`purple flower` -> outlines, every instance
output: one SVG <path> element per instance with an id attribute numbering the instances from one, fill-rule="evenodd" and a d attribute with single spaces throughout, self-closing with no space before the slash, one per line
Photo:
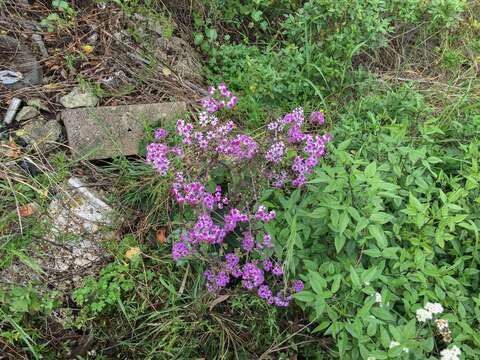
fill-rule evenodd
<path id="1" fill-rule="evenodd" d="M 295 280 L 293 284 L 293 288 L 296 293 L 301 292 L 304 288 L 304 283 L 300 280 Z"/>
<path id="2" fill-rule="evenodd" d="M 251 233 L 249 232 L 245 232 L 244 235 L 244 237 L 242 241 L 242 246 L 245 251 L 248 252 L 252 251 L 254 247 L 255 243 Z"/>
<path id="3" fill-rule="evenodd" d="M 186 257 L 190 255 L 190 251 L 188 247 L 185 243 L 181 242 L 177 242 L 173 244 L 172 251 L 172 256 L 174 261 L 176 261 L 184 257 Z"/>
<path id="4" fill-rule="evenodd" d="M 198 217 L 197 221 L 191 230 L 189 230 L 185 236 L 187 241 L 194 245 L 202 243 L 211 244 L 217 244 L 222 243 L 226 234 L 224 230 L 218 225 L 214 223 L 209 214 L 203 214 Z"/>
<path id="5" fill-rule="evenodd" d="M 259 286 L 263 283 L 264 279 L 264 274 L 262 270 L 258 268 L 256 264 L 250 262 L 245 264 L 243 267 L 242 283 L 244 288 L 250 290 Z"/>
<path id="6" fill-rule="evenodd" d="M 169 170 L 170 162 L 167 156 L 169 150 L 168 146 L 163 144 L 153 143 L 147 146 L 147 151 L 146 162 L 153 165 L 153 167 L 161 174 L 159 175 L 165 176 Z"/>
<path id="7" fill-rule="evenodd" d="M 280 142 L 275 143 L 270 147 L 265 156 L 266 160 L 276 163 L 278 163 L 282 161 L 285 151 L 285 143 L 282 141 L 278 141 Z"/>
<path id="8" fill-rule="evenodd" d="M 273 265 L 271 261 L 272 260 L 266 259 L 264 260 L 263 260 L 262 264 L 265 271 L 267 271 L 267 272 L 271 270 Z"/>
<path id="9" fill-rule="evenodd" d="M 238 265 L 239 261 L 239 257 L 236 255 L 232 253 L 227 253 L 225 256 L 225 258 L 228 270 L 229 269 L 231 269 L 237 265 Z"/>
<path id="10" fill-rule="evenodd" d="M 260 220 L 264 222 L 268 222 L 276 218 L 276 214 L 274 210 L 272 210 L 269 212 L 267 212 L 266 207 L 262 205 L 260 205 L 255 215 L 255 219 L 258 220 Z"/>
<path id="11" fill-rule="evenodd" d="M 163 128 L 159 128 L 155 131 L 154 135 L 155 139 L 159 140 L 167 136 L 168 132 Z"/>
<path id="12" fill-rule="evenodd" d="M 266 300 L 270 303 L 274 302 L 273 301 L 273 299 L 272 292 L 268 286 L 269 285 L 262 285 L 258 288 L 258 292 L 257 293 L 259 297 Z"/>
<path id="13" fill-rule="evenodd" d="M 275 265 L 272 269 L 272 274 L 276 276 L 281 276 L 283 275 L 283 271 L 282 267 L 278 266 L 280 265 Z"/>
<path id="14" fill-rule="evenodd" d="M 228 109 L 232 109 L 237 103 L 238 102 L 238 98 L 234 96 L 232 96 L 230 100 L 227 102 L 226 106 Z"/>
<path id="15" fill-rule="evenodd" d="M 272 185 L 276 188 L 282 188 L 285 184 L 288 178 L 286 171 L 282 171 L 279 173 L 274 173 L 272 177 Z"/>
<path id="16" fill-rule="evenodd" d="M 288 137 L 288 142 L 293 143 L 298 143 L 304 140 L 306 136 L 300 129 L 300 126 L 295 125 L 288 130 L 289 139 Z"/>
<path id="17" fill-rule="evenodd" d="M 321 111 L 316 111 L 311 113 L 309 119 L 312 124 L 319 125 L 323 125 L 325 121 L 324 117 L 324 113 Z"/>
<path id="18" fill-rule="evenodd" d="M 291 297 L 285 297 L 280 295 L 276 295 L 273 300 L 276 307 L 288 307 Z"/>
<path id="19" fill-rule="evenodd" d="M 218 273 L 216 277 L 216 284 L 218 288 L 223 288 L 229 283 L 230 279 L 229 275 L 226 272 L 222 271 Z"/>
<path id="20" fill-rule="evenodd" d="M 251 159 L 256 153 L 258 149 L 258 145 L 252 138 L 247 135 L 241 134 L 230 140 L 222 139 L 217 147 L 217 151 L 222 154 L 238 159 Z"/>
<path id="21" fill-rule="evenodd" d="M 224 220 L 224 230 L 227 232 L 234 230 L 238 222 L 247 222 L 249 217 L 245 214 L 241 213 L 238 209 L 234 208 L 230 210 L 229 214 L 225 215 Z"/>
<path id="22" fill-rule="evenodd" d="M 271 235 L 267 234 L 265 234 L 263 238 L 263 241 L 262 246 L 265 248 L 272 248 L 273 246 L 273 244 L 271 242 L 272 238 Z"/>

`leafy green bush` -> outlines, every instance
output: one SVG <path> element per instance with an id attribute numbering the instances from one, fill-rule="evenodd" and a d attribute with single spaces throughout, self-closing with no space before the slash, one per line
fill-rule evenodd
<path id="1" fill-rule="evenodd" d="M 378 57 L 380 62 L 385 57 L 381 50 L 388 47 L 393 39 L 410 34 L 401 44 L 416 50 L 417 46 L 424 48 L 427 41 L 436 46 L 442 42 L 442 38 L 458 26 L 467 5 L 462 0 L 396 1 L 370 0 L 366 1 L 336 0 L 310 0 L 301 5 L 295 3 L 287 9 L 281 1 L 279 5 L 269 1 L 257 1 L 244 6 L 239 2 L 225 2 L 226 10 L 220 16 L 218 12 L 211 11 L 206 19 L 200 17 L 198 23 L 200 29 L 205 24 L 209 46 L 201 48 L 209 54 L 210 69 L 214 83 L 227 80 L 243 93 L 240 108 L 249 114 L 254 114 L 250 123 L 259 126 L 264 124 L 258 108 L 268 106 L 288 110 L 294 104 L 312 102 L 326 107 L 326 98 L 350 95 L 362 78 L 361 68 L 367 58 Z M 239 23 L 250 17 L 250 7 L 277 6 L 283 10 L 283 17 L 276 12 L 263 11 L 262 16 L 272 16 L 268 22 L 271 35 L 258 42 L 258 36 L 252 36 L 256 28 L 239 27 Z M 460 50 L 452 50 L 444 55 L 443 66 L 458 68 L 461 64 Z M 232 27 L 244 35 L 235 40 L 229 34 Z M 236 24 L 227 15 L 236 9 Z M 213 7 L 218 6 L 217 1 L 204 1 Z M 409 53 L 406 49 L 393 49 L 398 52 Z M 205 39 L 200 30 L 199 39 Z M 220 28 L 228 35 L 225 39 Z M 430 59 L 424 59 L 425 63 L 430 63 Z M 215 36 L 208 36 L 212 31 Z M 219 39 L 225 40 L 221 45 Z"/>
<path id="2" fill-rule="evenodd" d="M 278 206 L 278 222 L 267 229 L 273 232 L 279 244 L 277 252 L 286 258 L 285 267 L 292 272 L 304 272 L 307 290 L 295 296 L 317 324 L 312 331 L 336 338 L 338 355 L 346 359 L 373 358 L 380 359 L 403 357 L 430 358 L 449 346 L 448 337 L 443 340 L 433 320 L 423 323 L 416 320 L 416 311 L 429 302 L 440 302 L 446 310 L 436 317 L 448 320 L 454 344 L 461 348 L 467 358 L 474 358 L 480 345 L 479 331 L 480 299 L 477 291 L 480 279 L 478 247 L 480 223 L 479 158 L 479 140 L 467 140 L 457 146 L 441 144 L 450 125 L 442 126 L 419 94 L 404 88 L 395 93 L 367 97 L 349 108 L 336 131 L 337 145 L 324 165 L 304 191 L 296 190 L 289 198 L 278 192 L 265 192 L 265 199 Z"/>

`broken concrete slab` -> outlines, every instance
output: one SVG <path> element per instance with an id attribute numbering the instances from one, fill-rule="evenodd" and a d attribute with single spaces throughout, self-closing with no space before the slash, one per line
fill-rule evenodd
<path id="1" fill-rule="evenodd" d="M 96 274 L 105 264 L 110 255 L 101 242 L 114 240 L 118 238 L 117 228 L 122 220 L 111 206 L 106 204 L 99 193 L 91 189 L 80 178 L 72 177 L 50 204 L 46 215 L 38 220 L 48 229 L 43 238 L 39 238 L 27 251 L 27 255 L 18 258 L 11 266 L 0 272 L 0 282 L 21 285 L 35 283 L 39 286 L 39 290 L 46 287 L 57 290 L 68 292 L 82 285 L 82 281 L 85 276 Z"/>
<path id="2" fill-rule="evenodd" d="M 144 124 L 154 125 L 161 121 L 168 120 L 181 115 L 186 111 L 186 104 L 182 102 L 173 102 L 171 103 L 164 103 L 103 107 L 84 109 L 64 110 L 61 116 L 66 128 L 69 145 L 75 157 L 86 159 L 103 159 L 121 155 L 138 155 L 140 142 L 145 137 Z"/>

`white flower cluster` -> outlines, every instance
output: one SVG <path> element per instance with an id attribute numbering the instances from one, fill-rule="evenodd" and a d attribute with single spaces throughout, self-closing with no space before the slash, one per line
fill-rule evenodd
<path id="1" fill-rule="evenodd" d="M 416 310 L 416 314 L 417 320 L 420 322 L 425 322 L 432 319 L 433 315 L 442 313 L 444 309 L 442 305 L 438 303 L 433 303 L 427 302 L 424 308 Z"/>
<path id="2" fill-rule="evenodd" d="M 383 303 L 382 302 L 382 297 L 381 293 L 377 292 L 375 294 L 375 302 L 379 304 Z"/>
<path id="3" fill-rule="evenodd" d="M 461 352 L 461 351 L 458 347 L 454 345 L 449 349 L 445 349 L 440 352 L 441 358 L 440 356 L 440 360 L 460 360 Z"/>

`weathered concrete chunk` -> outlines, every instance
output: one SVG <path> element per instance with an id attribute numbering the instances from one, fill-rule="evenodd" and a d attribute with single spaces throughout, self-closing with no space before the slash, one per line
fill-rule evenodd
<path id="1" fill-rule="evenodd" d="M 63 111 L 62 118 L 66 128 L 69 145 L 74 156 L 86 159 L 102 159 L 122 155 L 134 155 L 139 154 L 139 145 L 144 135 L 144 124 L 152 125 L 164 120 L 172 119 L 176 116 L 181 116 L 186 110 L 186 104 L 182 102 L 174 102 L 170 103 L 160 103 L 140 105 L 131 105 L 68 110 Z"/>
<path id="2" fill-rule="evenodd" d="M 45 103 L 41 98 L 32 98 L 26 101 L 27 105 L 30 106 L 34 107 L 40 110 L 49 111 L 49 109 Z"/>
<path id="3" fill-rule="evenodd" d="M 21 121 L 31 119 L 39 115 L 40 114 L 36 107 L 31 106 L 24 106 L 17 115 L 16 117 L 16 121 L 20 122 Z"/>
<path id="4" fill-rule="evenodd" d="M 29 145 L 29 146 L 37 149 L 41 151 L 47 151 L 53 147 L 60 136 L 62 130 L 60 124 L 55 120 L 48 121 L 41 116 L 27 122 L 23 127 L 16 132 L 17 135 L 25 140 Z"/>
<path id="5" fill-rule="evenodd" d="M 85 92 L 78 88 L 75 88 L 68 94 L 60 98 L 60 102 L 64 107 L 68 108 L 91 107 L 95 106 L 98 102 L 98 98 L 89 92 Z"/>

